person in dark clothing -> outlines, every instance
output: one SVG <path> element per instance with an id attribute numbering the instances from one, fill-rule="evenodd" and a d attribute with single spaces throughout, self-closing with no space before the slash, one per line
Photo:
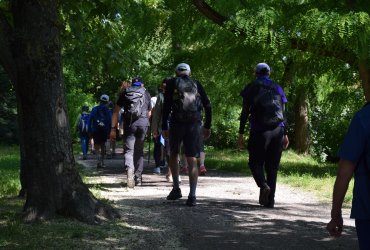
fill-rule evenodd
<path id="1" fill-rule="evenodd" d="M 83 160 L 87 160 L 87 155 L 89 144 L 89 140 L 90 138 L 88 129 L 89 125 L 90 116 L 89 111 L 89 107 L 85 105 L 82 108 L 81 113 L 78 117 L 75 126 L 80 138 L 80 143 L 81 149 L 83 156 Z"/>
<path id="2" fill-rule="evenodd" d="M 136 185 L 141 185 L 144 160 L 144 141 L 149 125 L 149 118 L 151 114 L 151 97 L 148 91 L 142 86 L 144 81 L 139 77 L 137 77 L 132 80 L 132 85 L 124 90 L 120 95 L 117 101 L 112 118 L 112 127 L 110 135 L 110 140 L 115 140 L 118 121 L 118 114 L 122 107 L 124 107 L 123 120 L 124 154 L 124 163 L 127 170 L 127 187 L 132 188 Z M 141 106 L 140 111 L 138 115 L 134 115 L 133 111 L 130 110 L 130 106 L 136 105 L 129 100 L 130 96 L 128 93 L 139 96 L 141 100 L 136 103 Z"/>
<path id="3" fill-rule="evenodd" d="M 249 152 L 249 160 L 248 164 L 258 187 L 260 188 L 259 203 L 266 207 L 273 208 L 275 203 L 275 194 L 277 175 L 283 148 L 287 148 L 289 144 L 286 127 L 287 125 L 284 113 L 285 105 L 287 101 L 285 94 L 281 87 L 273 82 L 269 77 L 270 73 L 270 67 L 265 63 L 258 63 L 255 70 L 256 76 L 256 80 L 246 86 L 240 94 L 243 99 L 243 105 L 240 120 L 239 135 L 238 144 L 240 148 L 244 146 L 244 140 L 243 136 L 245 127 L 248 117 L 250 122 L 250 135 L 247 147 Z M 262 88 L 268 88 L 276 96 L 279 104 L 278 108 L 281 113 L 282 119 L 270 124 L 265 123 L 264 118 L 271 110 L 260 111 L 256 108 L 260 92 Z"/>
<path id="4" fill-rule="evenodd" d="M 199 139 L 202 135 L 206 140 L 210 135 L 210 131 L 212 116 L 211 104 L 203 87 L 198 81 L 194 80 L 190 77 L 190 65 L 183 63 L 179 63 L 175 69 L 176 77 L 171 79 L 166 82 L 166 90 L 164 96 L 162 123 L 162 132 L 165 138 L 169 138 L 170 154 L 169 166 L 171 170 L 173 181 L 173 188 L 167 198 L 167 200 L 175 200 L 181 198 L 182 194 L 179 185 L 179 169 L 178 158 L 181 143 L 183 143 L 185 155 L 188 163 L 189 171 L 189 179 L 190 191 L 185 205 L 196 206 L 196 191 L 198 176 L 197 158 L 200 152 L 199 145 Z M 203 105 L 205 112 L 205 120 L 203 130 L 201 135 L 201 113 Z M 171 117 L 168 128 L 168 119 L 171 112 Z"/>
<path id="5" fill-rule="evenodd" d="M 90 115 L 89 130 L 91 133 L 94 140 L 94 146 L 95 150 L 98 155 L 97 162 L 97 168 L 104 168 L 105 147 L 105 143 L 109 135 L 111 124 L 111 115 L 107 105 L 109 101 L 109 95 L 103 94 L 100 98 L 100 104 L 93 108 Z"/>

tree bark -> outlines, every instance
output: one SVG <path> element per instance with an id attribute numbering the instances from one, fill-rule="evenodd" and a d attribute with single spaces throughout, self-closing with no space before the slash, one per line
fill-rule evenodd
<path id="1" fill-rule="evenodd" d="M 24 221 L 29 222 L 50 218 L 57 214 L 73 217 L 85 222 L 94 223 L 103 218 L 111 219 L 120 217 L 118 212 L 111 207 L 100 202 L 93 196 L 81 179 L 76 168 L 72 150 L 64 91 L 64 85 L 62 75 L 61 52 L 57 5 L 57 0 L 12 0 L 11 4 L 14 26 L 12 32 L 13 38 L 7 37 L 9 46 L 4 41 L 0 46 L 0 54 L 7 57 L 0 61 L 15 84 L 18 100 L 18 113 L 21 117 L 20 127 L 24 161 L 26 172 L 27 194 L 24 209 Z M 10 34 L 9 30 L 4 30 L 4 24 L 0 28 L 0 34 Z M 5 24 L 4 19 L 0 16 L 0 23 Z M 3 50 L 8 49 L 9 53 Z"/>
<path id="2" fill-rule="evenodd" d="M 296 94 L 295 107 L 295 129 L 294 127 L 295 135 L 295 149 L 298 153 L 303 154 L 308 154 L 309 149 L 308 116 L 308 99 L 306 90 L 302 87 L 301 88 L 297 88 Z"/>

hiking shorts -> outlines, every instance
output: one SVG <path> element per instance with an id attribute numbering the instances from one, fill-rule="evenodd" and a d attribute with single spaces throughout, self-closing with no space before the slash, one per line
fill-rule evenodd
<path id="1" fill-rule="evenodd" d="M 200 152 L 199 142 L 200 136 L 200 125 L 198 122 L 192 123 L 180 123 L 174 122 L 170 124 L 169 132 L 169 136 L 170 154 L 179 154 L 180 150 L 181 142 L 183 145 L 184 153 L 186 157 L 197 157 Z"/>
<path id="2" fill-rule="evenodd" d="M 106 133 L 102 133 L 97 131 L 98 132 L 93 133 L 94 144 L 103 145 L 104 145 L 108 138 L 107 137 Z"/>

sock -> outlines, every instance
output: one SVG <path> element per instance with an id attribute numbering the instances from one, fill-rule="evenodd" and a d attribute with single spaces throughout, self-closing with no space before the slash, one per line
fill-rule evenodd
<path id="1" fill-rule="evenodd" d="M 190 185 L 190 191 L 189 196 L 193 197 L 197 196 L 195 195 L 196 193 L 197 182 L 191 182 Z"/>
<path id="2" fill-rule="evenodd" d="M 173 188 L 179 188 L 179 176 L 173 176 L 175 175 L 172 176 L 173 180 Z"/>

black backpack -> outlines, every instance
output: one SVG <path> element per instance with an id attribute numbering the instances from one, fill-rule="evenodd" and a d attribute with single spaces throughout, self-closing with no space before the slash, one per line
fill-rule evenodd
<path id="1" fill-rule="evenodd" d="M 270 84 L 272 85 L 267 85 L 260 81 L 256 81 L 252 83 L 251 89 L 252 93 L 251 113 L 254 118 L 258 123 L 265 128 L 273 128 L 277 126 L 284 121 L 283 106 L 281 95 L 277 92 L 275 83 Z"/>
<path id="2" fill-rule="evenodd" d="M 129 86 L 131 87 L 126 88 L 124 92 L 123 91 L 124 99 L 124 118 L 129 119 L 131 123 L 132 122 L 140 118 L 140 117 L 144 117 L 146 113 L 144 112 L 143 108 L 145 103 L 145 99 L 146 89 L 143 87 Z"/>
<path id="3" fill-rule="evenodd" d="M 184 76 L 182 77 L 176 77 L 175 82 L 175 88 L 173 96 L 173 112 L 172 116 L 175 121 L 182 122 L 192 122 L 200 120 L 201 116 L 201 100 L 200 95 L 198 92 L 197 83 L 189 77 Z"/>

